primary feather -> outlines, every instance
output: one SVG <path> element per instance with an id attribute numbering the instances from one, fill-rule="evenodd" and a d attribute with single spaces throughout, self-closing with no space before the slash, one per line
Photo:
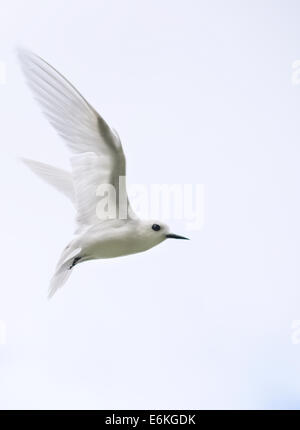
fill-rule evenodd
<path id="1" fill-rule="evenodd" d="M 28 84 L 46 116 L 52 125 L 66 142 L 69 148 L 76 156 L 72 158 L 72 174 L 76 208 L 77 208 L 77 220 L 79 224 L 90 225 L 101 221 L 95 211 L 100 199 L 96 192 L 100 184 L 111 184 L 116 191 L 115 208 L 116 218 L 125 213 L 133 217 L 133 212 L 129 205 L 126 189 L 119 189 L 119 177 L 126 177 L 126 162 L 122 146 L 118 135 L 105 121 L 67 79 L 40 57 L 27 50 L 19 49 L 18 53 L 22 68 Z M 121 208 L 119 202 L 123 205 Z"/>

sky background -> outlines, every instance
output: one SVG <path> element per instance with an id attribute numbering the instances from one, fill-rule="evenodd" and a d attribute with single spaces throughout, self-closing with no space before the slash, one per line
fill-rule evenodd
<path id="1" fill-rule="evenodd" d="M 298 1 L 131 0 L 1 1 L 0 32 L 0 59 L 6 70 L 6 81 L 0 85 L 1 142 L 2 150 L 0 174 L 1 210 L 1 258 L 0 321 L 6 332 L 6 341 L 0 344 L 0 409 L 55 408 L 105 409 L 194 408 L 300 408 L 300 333 L 295 332 L 300 316 L 300 86 L 293 63 L 300 59 L 300 5 Z M 51 301 L 47 300 L 47 288 L 60 252 L 70 239 L 74 228 L 73 209 L 65 197 L 40 181 L 17 160 L 19 155 L 68 168 L 68 154 L 62 141 L 44 118 L 26 86 L 14 53 L 16 45 L 26 46 L 43 57 L 69 78 L 108 122 L 119 131 L 127 157 L 128 181 L 132 183 L 176 183 L 205 184 L 205 221 L 202 230 L 187 232 L 183 220 L 171 221 L 172 231 L 191 237 L 190 241 L 167 241 L 147 252 L 117 259 L 87 262 L 76 269 L 67 284 Z"/>

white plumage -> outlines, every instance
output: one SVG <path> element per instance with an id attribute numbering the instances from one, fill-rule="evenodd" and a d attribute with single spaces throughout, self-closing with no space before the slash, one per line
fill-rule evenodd
<path id="1" fill-rule="evenodd" d="M 99 258 L 110 258 L 144 251 L 160 243 L 168 237 L 186 239 L 170 233 L 166 225 L 157 221 L 143 221 L 136 217 L 129 203 L 125 186 L 120 187 L 120 177 L 126 177 L 126 161 L 119 136 L 104 120 L 67 79 L 41 58 L 27 50 L 19 49 L 18 54 L 28 84 L 49 121 L 65 141 L 72 154 L 71 159 L 72 172 L 68 172 L 46 164 L 26 159 L 22 159 L 34 172 L 69 198 L 75 206 L 77 213 L 77 229 L 73 239 L 63 252 L 50 284 L 49 298 L 66 282 L 75 265 L 84 261 Z M 101 198 L 106 198 L 107 207 L 114 210 L 104 213 L 97 210 Z M 103 184 L 115 191 L 104 193 L 98 191 Z"/>

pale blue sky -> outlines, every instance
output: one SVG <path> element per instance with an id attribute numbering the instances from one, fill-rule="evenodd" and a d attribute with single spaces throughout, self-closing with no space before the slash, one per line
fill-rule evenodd
<path id="1" fill-rule="evenodd" d="M 298 1 L 176 1 L 100 0 L 70 1 L 1 1 L 0 33 L 1 39 L 0 60 L 7 64 L 7 83 L 0 86 L 1 140 L 2 149 L 1 170 L 2 224 L 0 318 L 7 326 L 7 343 L 0 346 L 0 408 L 277 408 L 300 407 L 300 345 L 291 342 L 292 320 L 300 320 L 300 86 L 292 85 L 292 63 L 300 58 L 300 10 Z M 190 233 L 192 241 L 168 241 L 146 253 L 113 260 L 86 263 L 76 270 L 63 290 L 50 302 L 46 301 L 47 288 L 60 252 L 69 240 L 73 229 L 73 210 L 65 199 L 37 179 L 15 159 L 24 156 L 67 167 L 67 153 L 62 142 L 43 117 L 25 85 L 13 52 L 16 44 L 22 44 L 39 54 L 67 76 L 120 134 L 128 160 L 128 180 L 134 183 L 205 183 L 205 224 L 203 230 Z M 174 231 L 185 235 L 184 223 L 178 220 L 172 223 Z"/>

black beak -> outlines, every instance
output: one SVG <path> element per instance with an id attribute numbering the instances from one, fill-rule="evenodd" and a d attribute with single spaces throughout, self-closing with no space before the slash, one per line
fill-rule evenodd
<path id="1" fill-rule="evenodd" d="M 179 235 L 178 235 L 170 233 L 171 234 L 167 234 L 166 237 L 166 238 L 181 239 L 188 240 L 190 239 Z"/>

